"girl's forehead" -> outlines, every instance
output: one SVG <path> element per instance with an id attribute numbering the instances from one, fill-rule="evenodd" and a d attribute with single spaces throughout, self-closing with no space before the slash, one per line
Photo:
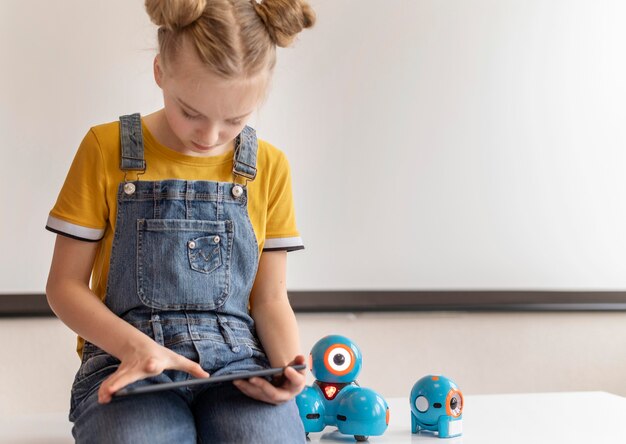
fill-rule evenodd
<path id="1" fill-rule="evenodd" d="M 181 50 L 171 62 L 164 66 L 164 79 L 162 87 L 166 93 L 179 99 L 201 113 L 205 110 L 218 108 L 234 115 L 240 115 L 248 112 L 256 108 L 264 98 L 270 76 L 270 72 L 263 72 L 251 77 L 238 77 L 231 79 L 225 79 L 212 72 L 208 66 L 202 63 L 188 44 L 183 44 Z"/>
<path id="2" fill-rule="evenodd" d="M 173 77 L 163 83 L 164 92 L 174 98 L 178 103 L 207 116 L 217 116 L 231 118 L 247 114 L 253 111 L 258 107 L 264 96 L 266 87 L 266 80 L 261 77 L 254 79 L 226 80 L 202 75 L 197 76 L 187 75 L 179 78 Z"/>

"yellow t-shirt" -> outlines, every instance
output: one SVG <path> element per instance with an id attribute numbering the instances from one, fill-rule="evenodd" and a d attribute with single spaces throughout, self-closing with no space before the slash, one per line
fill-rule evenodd
<path id="1" fill-rule="evenodd" d="M 103 302 L 105 298 L 111 250 L 115 229 L 118 185 L 124 180 L 124 173 L 120 168 L 120 132 L 119 121 L 92 127 L 84 138 L 77 152 L 56 203 L 49 216 L 46 228 L 56 233 L 86 241 L 101 241 L 94 263 L 91 280 L 91 289 Z M 248 213 L 259 245 L 259 255 L 264 251 L 282 250 L 291 251 L 304 248 L 296 225 L 292 194 L 289 164 L 284 154 L 269 143 L 259 140 L 257 155 L 257 177 L 247 184 L 248 192 Z M 211 157 L 198 157 L 181 154 L 159 143 L 142 122 L 147 169 L 138 180 L 153 181 L 171 179 L 233 182 L 233 151 Z M 137 179 L 136 173 L 127 174 L 127 180 Z M 83 341 L 79 337 L 78 352 L 82 353 Z"/>

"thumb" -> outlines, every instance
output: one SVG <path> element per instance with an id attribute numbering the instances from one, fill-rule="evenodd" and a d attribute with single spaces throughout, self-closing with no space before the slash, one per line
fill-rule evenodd
<path id="1" fill-rule="evenodd" d="M 305 364 L 306 360 L 306 358 L 302 355 L 297 355 L 291 362 L 289 365 L 296 365 Z"/>

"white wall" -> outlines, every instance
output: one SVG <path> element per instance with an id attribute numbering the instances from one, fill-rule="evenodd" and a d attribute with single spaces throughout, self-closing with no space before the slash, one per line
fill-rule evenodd
<path id="1" fill-rule="evenodd" d="M 286 151 L 293 167 L 298 221 L 308 250 L 292 256 L 289 275 L 291 289 L 517 289 L 625 289 L 622 252 L 626 249 L 626 176 L 622 171 L 624 163 L 626 79 L 626 2 L 614 0 L 312 0 L 320 20 L 314 30 L 304 32 L 293 49 L 281 50 L 271 99 L 254 120 L 260 135 Z M 0 198 L 0 293 L 43 291 L 54 236 L 42 230 L 80 139 L 90 126 L 132 111 L 151 112 L 160 106 L 160 93 L 150 77 L 156 37 L 140 0 L 90 0 L 33 1 L 3 0 L 0 4 L 0 50 L 4 69 L 0 70 L 0 185 L 3 191 Z"/>

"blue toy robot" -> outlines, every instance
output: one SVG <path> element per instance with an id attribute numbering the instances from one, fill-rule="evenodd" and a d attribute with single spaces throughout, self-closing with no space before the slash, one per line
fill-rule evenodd
<path id="1" fill-rule="evenodd" d="M 441 376 L 428 375 L 415 382 L 410 395 L 411 417 L 411 429 L 413 433 L 423 430 L 437 432 L 439 438 L 448 438 L 462 435 L 462 420 L 463 396 L 457 385 L 447 377 Z"/>
<path id="2" fill-rule="evenodd" d="M 321 431 L 327 426 L 336 426 L 341 433 L 354 436 L 357 441 L 365 441 L 370 436 L 382 435 L 387 428 L 389 420 L 389 409 L 385 400 L 371 389 L 360 387 L 355 380 L 361 369 L 362 359 L 359 348 L 345 336 L 331 335 L 320 339 L 311 350 L 309 366 L 316 379 L 312 386 L 306 386 L 302 393 L 296 397 L 296 401 L 306 434 Z"/>

